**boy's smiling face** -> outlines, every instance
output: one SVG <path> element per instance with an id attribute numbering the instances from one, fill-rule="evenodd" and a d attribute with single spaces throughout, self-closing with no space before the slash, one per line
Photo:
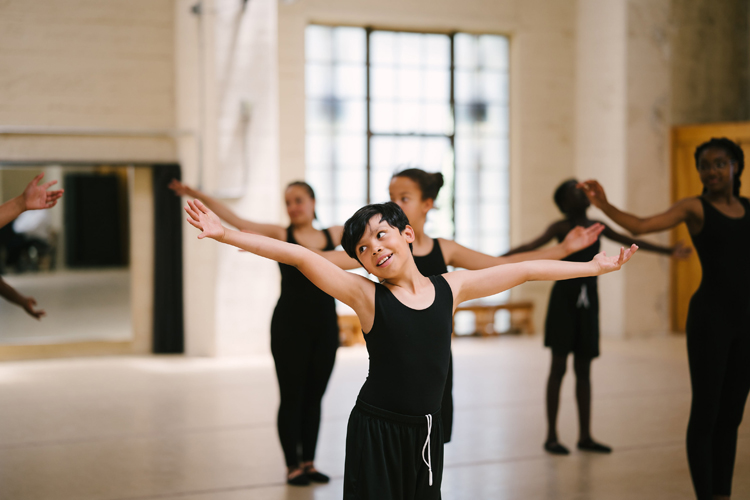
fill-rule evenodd
<path id="1" fill-rule="evenodd" d="M 414 241 L 414 231 L 408 224 L 401 233 L 397 228 L 390 226 L 379 214 L 372 217 L 369 221 L 363 235 L 357 244 L 356 249 L 357 257 L 368 272 L 383 280 L 397 276 L 408 262 L 413 259 L 409 245 Z"/>

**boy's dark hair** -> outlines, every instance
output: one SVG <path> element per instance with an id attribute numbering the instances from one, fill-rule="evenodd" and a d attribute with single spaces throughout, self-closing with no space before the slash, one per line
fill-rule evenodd
<path id="1" fill-rule="evenodd" d="M 351 217 L 345 222 L 344 227 L 341 244 L 347 255 L 361 263 L 358 258 L 356 247 L 365 232 L 368 223 L 372 217 L 379 215 L 381 216 L 380 222 L 385 221 L 392 227 L 398 229 L 401 234 L 409 223 L 408 219 L 400 207 L 396 203 L 390 202 L 380 204 L 373 204 L 367 205 L 361 208 Z"/>
<path id="2" fill-rule="evenodd" d="M 696 168 L 699 168 L 699 163 L 700 157 L 705 150 L 714 148 L 723 150 L 731 160 L 737 164 L 737 169 L 734 177 L 733 194 L 739 197 L 741 184 L 740 177 L 744 168 L 744 152 L 740 146 L 728 138 L 711 138 L 709 141 L 705 142 L 697 147 L 694 154 Z M 704 193 L 707 191 L 704 187 Z"/>
<path id="3" fill-rule="evenodd" d="M 553 197 L 555 203 L 559 209 L 562 213 L 567 215 L 567 210 L 568 208 L 566 204 L 567 200 L 568 193 L 570 192 L 570 189 L 575 189 L 578 183 L 577 179 L 570 179 L 563 182 L 555 191 Z"/>
<path id="4" fill-rule="evenodd" d="M 418 184 L 422 193 L 422 200 L 433 199 L 434 201 L 437 197 L 440 189 L 444 184 L 444 181 L 442 173 L 430 173 L 418 168 L 409 168 L 393 175 L 393 178 L 398 177 L 404 177 L 410 179 Z"/>

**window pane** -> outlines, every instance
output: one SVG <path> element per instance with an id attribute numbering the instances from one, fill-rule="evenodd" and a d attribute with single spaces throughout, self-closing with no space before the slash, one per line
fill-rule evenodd
<path id="1" fill-rule="evenodd" d="M 364 65 L 366 58 L 366 31 L 360 28 L 355 28 L 343 27 L 335 29 L 334 40 L 334 51 L 336 60 L 341 62 L 356 63 Z"/>
<path id="2" fill-rule="evenodd" d="M 376 99 L 393 99 L 396 95 L 396 73 L 392 67 L 385 67 L 373 66 L 371 69 L 371 98 Z"/>
<path id="3" fill-rule="evenodd" d="M 424 71 L 423 76 L 423 85 L 422 98 L 429 101 L 435 101 L 445 103 L 450 102 L 450 72 L 447 70 L 435 70 L 433 69 Z"/>
<path id="4" fill-rule="evenodd" d="M 421 65 L 422 51 L 422 35 L 413 33 L 398 33 L 397 60 L 401 66 L 412 67 L 417 67 Z"/>
<path id="5" fill-rule="evenodd" d="M 373 132 L 378 133 L 386 133 L 396 131 L 396 107 L 392 102 L 376 101 L 371 102 L 371 127 Z"/>
<path id="6" fill-rule="evenodd" d="M 332 28 L 321 26 L 316 26 L 312 25 L 307 27 L 305 35 L 305 46 L 306 60 L 311 61 L 327 63 L 331 61 L 333 50 L 331 36 Z"/>
<path id="7" fill-rule="evenodd" d="M 346 133 L 359 132 L 366 133 L 366 106 L 364 101 L 337 101 L 336 106 L 337 113 L 336 116 L 336 131 Z"/>
<path id="8" fill-rule="evenodd" d="M 334 143 L 335 165 L 356 166 L 364 168 L 366 164 L 366 137 L 361 134 L 344 134 L 336 136 Z"/>
<path id="9" fill-rule="evenodd" d="M 448 36 L 444 35 L 425 35 L 423 40 L 424 42 L 424 56 L 422 62 L 425 66 L 437 68 L 450 68 L 450 40 Z"/>
<path id="10" fill-rule="evenodd" d="M 332 157 L 332 147 L 330 135 L 314 134 L 308 133 L 306 139 L 306 166 L 317 169 L 330 168 Z"/>
<path id="11" fill-rule="evenodd" d="M 478 62 L 477 47 L 477 41 L 475 35 L 461 34 L 460 33 L 455 35 L 454 41 L 455 53 L 455 66 L 458 68 L 476 68 Z"/>
<path id="12" fill-rule="evenodd" d="M 326 98 L 333 95 L 333 87 L 332 82 L 331 67 L 327 65 L 315 63 L 308 63 L 306 66 L 305 81 L 306 93 L 307 97 L 318 98 Z"/>
<path id="13" fill-rule="evenodd" d="M 481 84 L 481 97 L 488 102 L 500 104 L 506 104 L 508 96 L 508 79 L 507 74 L 493 71 L 483 71 L 479 77 Z"/>
<path id="14" fill-rule="evenodd" d="M 395 39 L 397 35 L 395 33 L 382 31 L 376 31 L 371 34 L 370 39 L 370 60 L 372 64 L 394 66 L 396 61 L 395 57 L 396 49 Z"/>
<path id="15" fill-rule="evenodd" d="M 503 36 L 484 35 L 479 37 L 479 42 L 480 62 L 481 66 L 488 69 L 494 69 L 507 71 L 509 67 L 508 62 L 508 51 L 509 53 L 508 39 Z"/>
<path id="16" fill-rule="evenodd" d="M 340 65 L 335 67 L 335 96 L 341 98 L 360 98 L 364 99 L 366 96 L 366 74 L 364 66 L 344 65 Z"/>
<path id="17" fill-rule="evenodd" d="M 400 99 L 416 100 L 421 98 L 422 83 L 421 80 L 421 72 L 417 69 L 407 69 L 403 68 L 398 71 L 398 76 L 397 97 Z"/>

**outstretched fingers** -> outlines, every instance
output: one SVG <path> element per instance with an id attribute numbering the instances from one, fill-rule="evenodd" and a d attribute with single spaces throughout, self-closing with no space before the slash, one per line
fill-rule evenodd
<path id="1" fill-rule="evenodd" d="M 629 261 L 633 254 L 638 250 L 638 246 L 636 244 L 632 244 L 627 250 L 623 247 L 620 248 L 620 254 L 618 260 L 618 265 L 622 266 L 625 262 Z"/>

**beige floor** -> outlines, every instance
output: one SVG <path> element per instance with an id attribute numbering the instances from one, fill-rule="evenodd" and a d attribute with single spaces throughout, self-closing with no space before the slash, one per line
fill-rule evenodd
<path id="1" fill-rule="evenodd" d="M 317 465 L 334 478 L 330 485 L 297 489 L 284 486 L 283 464 L 274 426 L 277 397 L 272 365 L 269 359 L 116 358 L 7 363 L 0 365 L 0 500 L 112 500 L 116 499 L 203 500 L 253 500 L 340 499 L 346 419 L 366 373 L 366 352 L 360 348 L 342 348 L 326 398 Z M 595 437 L 614 446 L 615 454 L 602 456 L 574 453 L 568 457 L 550 457 L 540 449 L 544 433 L 543 392 L 549 354 L 540 347 L 540 338 L 510 337 L 489 339 L 460 339 L 454 343 L 456 416 L 454 442 L 447 446 L 443 496 L 447 500 L 508 499 L 612 500 L 629 499 L 687 499 L 692 497 L 683 444 L 689 401 L 689 385 L 683 339 L 678 337 L 603 342 L 603 357 L 594 363 L 595 398 L 594 421 Z M 743 424 L 735 476 L 735 499 L 750 499 L 750 425 Z M 576 439 L 576 417 L 570 377 L 566 377 L 560 426 L 562 441 L 572 446 Z"/>

